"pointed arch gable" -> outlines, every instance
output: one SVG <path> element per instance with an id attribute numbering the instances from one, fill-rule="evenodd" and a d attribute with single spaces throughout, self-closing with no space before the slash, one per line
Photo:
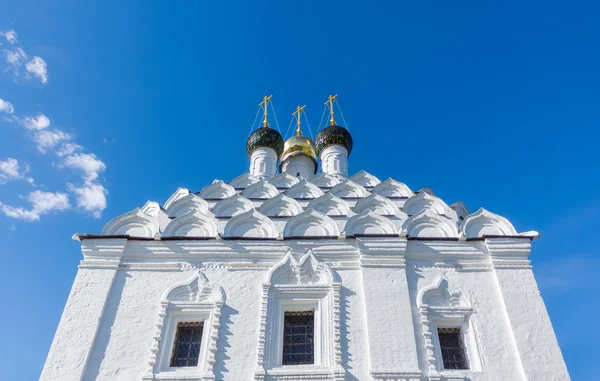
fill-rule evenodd
<path id="1" fill-rule="evenodd" d="M 284 172 L 269 180 L 268 182 L 273 185 L 277 188 L 288 188 L 292 186 L 300 181 L 297 177 L 293 176 L 286 172 Z"/>
<path id="2" fill-rule="evenodd" d="M 218 237 L 218 232 L 217 225 L 213 217 L 194 210 L 187 211 L 187 213 L 176 218 L 169 223 L 162 235 L 163 238 L 170 237 L 191 237 L 214 238 Z"/>
<path id="3" fill-rule="evenodd" d="M 407 198 L 413 196 L 414 194 L 409 187 L 402 183 L 391 178 L 388 179 L 376 185 L 372 190 L 372 192 L 380 195 L 385 197 L 402 198 Z"/>
<path id="4" fill-rule="evenodd" d="M 324 172 L 321 172 L 311 178 L 311 182 L 315 185 L 320 188 L 330 188 L 340 183 L 341 181 L 336 177 L 331 175 Z"/>
<path id="5" fill-rule="evenodd" d="M 295 199 L 288 197 L 283 194 L 280 194 L 264 202 L 259 208 L 259 212 L 263 214 L 268 217 L 291 217 L 301 213 L 303 211 L 302 207 Z"/>
<path id="6" fill-rule="evenodd" d="M 148 212 L 147 214 L 143 209 L 137 208 L 129 212 L 115 218 L 107 223 L 104 227 L 101 234 L 104 235 L 128 235 L 133 237 L 152 238 L 159 232 L 159 223 L 156 217 L 148 213 L 155 212 L 154 211 L 152 206 L 148 207 L 148 202 L 145 207 Z"/>
<path id="7" fill-rule="evenodd" d="M 297 183 L 288 189 L 285 193 L 286 196 L 296 199 L 313 199 L 321 196 L 325 193 L 315 185 L 303 179 L 303 180 Z"/>
<path id="8" fill-rule="evenodd" d="M 237 194 L 234 188 L 220 180 L 214 180 L 213 183 L 205 187 L 200 191 L 199 196 L 204 199 L 208 199 L 212 200 L 219 199 L 225 199 Z"/>
<path id="9" fill-rule="evenodd" d="M 443 216 L 431 212 L 431 211 L 424 209 L 409 218 L 403 225 L 403 229 L 410 238 L 458 238 L 458 230 L 454 223 Z"/>
<path id="10" fill-rule="evenodd" d="M 326 238 L 324 237 L 337 238 L 339 235 L 339 230 L 337 224 L 329 217 L 312 209 L 308 209 L 308 210 L 289 219 L 285 225 L 283 233 L 284 238 L 292 238 L 296 237 L 311 238 Z"/>
<path id="11" fill-rule="evenodd" d="M 335 272 L 327 265 L 318 261 L 315 257 L 313 251 L 309 249 L 301 258 L 298 262 L 289 250 L 286 254 L 281 262 L 272 267 L 267 274 L 266 283 L 270 285 L 304 285 L 308 284 L 315 285 L 331 285 L 334 283 L 339 282 L 339 278 Z"/>
<path id="12" fill-rule="evenodd" d="M 166 212 L 169 217 L 178 217 L 183 215 L 191 211 L 197 211 L 205 214 L 209 214 L 208 207 L 208 203 L 203 199 L 191 193 L 184 196 L 173 202 L 166 208 Z"/>
<path id="13" fill-rule="evenodd" d="M 228 198 L 220 201 L 214 205 L 213 210 L 213 214 L 217 217 L 232 217 L 237 215 L 254 209 L 252 202 L 246 198 L 237 194 L 236 194 Z"/>
<path id="14" fill-rule="evenodd" d="M 169 198 L 165 203 L 163 206 L 163 209 L 167 210 L 171 204 L 186 196 L 190 193 L 188 189 L 179 187 Z"/>
<path id="15" fill-rule="evenodd" d="M 409 198 L 405 203 L 403 207 L 403 211 L 408 215 L 411 216 L 416 214 L 423 210 L 428 210 L 434 213 L 440 214 L 444 215 L 447 214 L 448 207 L 446 203 L 437 197 L 428 193 L 423 191 Z"/>
<path id="16" fill-rule="evenodd" d="M 225 226 L 224 231 L 224 238 L 232 238 L 269 239 L 273 239 L 277 238 L 277 229 L 270 219 L 257 211 L 253 209 L 236 216 L 230 219 Z"/>
<path id="17" fill-rule="evenodd" d="M 371 211 L 376 214 L 386 216 L 395 216 L 400 210 L 395 203 L 387 198 L 374 193 L 369 196 L 357 201 L 357 202 L 353 210 L 357 213 L 362 213 L 366 211 Z"/>
<path id="18" fill-rule="evenodd" d="M 350 177 L 349 179 L 358 184 L 364 187 L 374 187 L 382 182 L 375 176 L 363 170 L 360 170 L 360 171 Z"/>
<path id="19" fill-rule="evenodd" d="M 262 181 L 258 178 L 253 176 L 248 172 L 245 173 L 233 179 L 229 182 L 229 185 L 236 189 L 244 189 L 260 181 Z"/>
<path id="20" fill-rule="evenodd" d="M 360 198 L 368 196 L 371 193 L 362 186 L 348 179 L 346 179 L 341 183 L 331 188 L 330 193 L 337 196 L 341 198 Z"/>
<path id="21" fill-rule="evenodd" d="M 258 182 L 251 185 L 244 190 L 241 195 L 249 199 L 269 199 L 276 196 L 280 194 L 277 188 L 273 185 L 262 180 Z"/>
<path id="22" fill-rule="evenodd" d="M 514 227 L 506 218 L 488 211 L 481 207 L 477 212 L 469 215 L 465 218 L 461 224 L 460 229 L 463 234 L 467 239 L 484 237 L 489 236 L 516 236 L 517 233 Z"/>
<path id="23" fill-rule="evenodd" d="M 340 198 L 330 193 L 327 193 L 322 196 L 313 200 L 308 204 L 307 209 L 313 209 L 328 216 L 347 216 L 350 211 L 350 207 L 347 202 Z"/>
<path id="24" fill-rule="evenodd" d="M 370 211 L 366 211 L 361 214 L 354 216 L 348 220 L 345 227 L 346 237 L 369 236 L 398 236 L 397 230 L 394 224 L 388 219 Z"/>

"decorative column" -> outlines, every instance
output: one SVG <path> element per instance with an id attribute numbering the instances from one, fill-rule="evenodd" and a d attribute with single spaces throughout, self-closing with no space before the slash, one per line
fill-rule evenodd
<path id="1" fill-rule="evenodd" d="M 391 242 L 389 238 L 363 238 L 357 239 L 361 262 L 369 345 L 371 381 L 420 381 L 420 372 L 418 362 L 415 333 L 405 266 L 405 258 L 407 239 L 403 237 Z M 394 320 L 393 329 L 389 329 L 391 320 Z"/>
<path id="2" fill-rule="evenodd" d="M 118 271 L 122 255 L 127 242 L 127 238 L 86 239 L 82 241 L 82 251 L 84 259 L 81 263 L 41 375 L 40 381 L 75 380 L 82 380 L 98 331 L 105 306 L 110 294 L 115 277 Z"/>

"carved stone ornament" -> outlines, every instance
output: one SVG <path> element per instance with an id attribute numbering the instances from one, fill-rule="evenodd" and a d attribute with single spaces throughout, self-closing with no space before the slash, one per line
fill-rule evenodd
<path id="1" fill-rule="evenodd" d="M 270 219 L 257 211 L 253 209 L 237 215 L 229 220 L 225 226 L 223 236 L 226 238 L 252 238 L 273 239 L 277 238 L 277 229 Z"/>
<path id="2" fill-rule="evenodd" d="M 151 348 L 149 360 L 147 361 L 148 367 L 141 379 L 145 381 L 158 380 L 190 380 L 199 381 L 215 379 L 214 366 L 216 359 L 217 347 L 219 335 L 221 310 L 225 302 L 225 293 L 221 287 L 210 283 L 202 272 L 198 271 L 188 280 L 174 285 L 165 291 L 161 300 Z M 197 367 L 173 368 L 169 366 L 177 323 L 190 320 L 195 321 L 200 320 L 204 322 L 204 329 L 198 363 Z"/>
<path id="3" fill-rule="evenodd" d="M 214 238 L 218 237 L 218 229 L 214 217 L 205 214 L 198 211 L 190 210 L 187 213 L 176 218 L 169 223 L 162 235 L 162 237 L 191 237 Z"/>
<path id="4" fill-rule="evenodd" d="M 345 228 L 346 237 L 363 236 L 398 236 L 397 230 L 394 224 L 388 219 L 376 214 L 368 210 L 360 214 L 354 216 L 347 221 Z"/>
<path id="5" fill-rule="evenodd" d="M 458 230 L 454 222 L 445 217 L 438 214 L 434 213 L 426 209 L 422 210 L 404 222 L 403 229 L 409 237 L 416 238 L 458 238 Z"/>
<path id="6" fill-rule="evenodd" d="M 287 196 L 283 194 L 280 194 L 266 201 L 259 207 L 259 211 L 263 214 L 268 217 L 290 217 L 294 216 L 303 212 L 302 206 L 294 199 Z"/>
<path id="7" fill-rule="evenodd" d="M 160 207 L 156 202 L 148 202 L 142 209 L 138 208 L 115 218 L 106 224 L 102 231 L 102 235 L 128 235 L 133 237 L 152 238 L 159 232 L 159 223 L 157 217 Z"/>
<path id="8" fill-rule="evenodd" d="M 478 238 L 488 236 L 516 236 L 517 232 L 511 223 L 505 218 L 499 215 L 490 212 L 482 208 L 481 208 L 476 212 L 469 215 L 462 221 L 460 228 L 461 231 L 467 239 L 472 238 Z"/>
<path id="9" fill-rule="evenodd" d="M 217 217 L 232 217 L 250 210 L 254 209 L 252 202 L 246 198 L 237 194 L 236 194 L 228 198 L 220 201 L 214 205 L 213 210 L 213 214 Z"/>
<path id="10" fill-rule="evenodd" d="M 284 237 L 333 237 L 337 238 L 339 235 L 339 230 L 337 224 L 329 217 L 312 209 L 305 210 L 306 211 L 291 218 L 286 223 L 283 232 Z"/>
<path id="11" fill-rule="evenodd" d="M 405 203 L 403 207 L 403 211 L 408 215 L 411 216 L 418 213 L 423 210 L 426 209 L 434 213 L 445 215 L 447 212 L 448 206 L 442 200 L 435 196 L 423 191 L 409 198 Z"/>
<path id="12" fill-rule="evenodd" d="M 328 193 L 318 198 L 313 200 L 308 204 L 307 209 L 313 209 L 328 216 L 347 216 L 350 212 L 350 208 L 347 202 L 340 198 L 330 193 Z"/>
<path id="13" fill-rule="evenodd" d="M 317 198 L 323 195 L 325 193 L 319 188 L 306 180 L 303 180 L 290 187 L 285 193 L 286 196 L 296 199 L 312 199 Z"/>
<path id="14" fill-rule="evenodd" d="M 364 187 L 373 187 L 377 186 L 381 182 L 378 178 L 363 170 L 362 170 L 348 178 L 352 181 Z"/>
<path id="15" fill-rule="evenodd" d="M 236 192 L 234 188 L 228 184 L 227 184 L 220 180 L 214 180 L 213 183 L 205 187 L 200 191 L 199 196 L 204 199 L 225 199 L 230 197 L 236 194 Z"/>

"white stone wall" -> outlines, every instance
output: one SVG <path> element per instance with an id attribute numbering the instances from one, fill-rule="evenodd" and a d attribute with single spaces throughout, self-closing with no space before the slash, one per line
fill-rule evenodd
<path id="1" fill-rule="evenodd" d="M 345 147 L 338 145 L 332 145 L 327 147 L 321 152 L 320 156 L 322 168 L 322 171 L 330 175 L 346 177 L 348 176 L 348 153 Z"/>
<path id="2" fill-rule="evenodd" d="M 529 238 L 460 240 L 447 241 L 409 240 L 404 237 L 271 241 L 233 240 L 185 241 L 129 240 L 106 237 L 82 240 L 83 260 L 40 380 L 107 380 L 114 381 L 159 379 L 182 380 L 346 380 L 350 381 L 483 380 L 569 380 L 568 374 L 543 302 L 540 297 L 528 261 L 530 242 Z M 332 293 L 339 283 L 339 300 L 332 300 L 330 324 L 331 366 L 267 369 L 261 375 L 261 335 L 274 325 L 268 317 L 264 332 L 260 327 L 265 292 L 281 282 L 272 279 L 274 269 L 280 268 L 289 256 L 289 271 L 297 271 L 298 279 L 282 288 L 307 292 L 316 288 Z M 195 373 L 161 372 L 158 359 L 166 347 L 162 308 L 172 302 L 169 290 L 194 278 L 195 273 L 201 281 L 194 292 L 195 281 L 182 287 L 185 301 L 187 289 L 207 310 L 220 313 L 212 370 Z M 446 322 L 463 320 L 468 328 L 468 352 L 471 371 L 444 371 L 435 367 L 435 360 L 428 351 L 424 324 L 435 309 Z M 221 287 L 224 295 L 222 308 L 217 301 L 222 299 L 216 293 Z M 336 365 L 339 350 L 341 371 Z M 333 274 L 329 281 L 324 274 Z"/>

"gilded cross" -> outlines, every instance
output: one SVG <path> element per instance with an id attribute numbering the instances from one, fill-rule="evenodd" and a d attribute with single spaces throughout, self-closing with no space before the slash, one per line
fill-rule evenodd
<path id="1" fill-rule="evenodd" d="M 337 97 L 339 95 L 335 94 L 337 95 L 329 95 L 328 100 L 323 104 L 328 105 L 329 105 L 330 111 L 330 125 L 332 126 L 336 125 L 336 122 L 334 118 L 334 109 L 333 102 Z"/>
<path id="2" fill-rule="evenodd" d="M 302 134 L 301 127 L 301 114 L 302 110 L 304 110 L 306 106 L 305 105 L 303 106 L 298 106 L 296 110 L 292 115 L 295 116 L 297 116 L 297 131 L 296 129 L 297 135 L 301 135 Z"/>
<path id="3" fill-rule="evenodd" d="M 263 127 L 269 127 L 268 122 L 268 118 L 267 120 L 268 114 L 268 103 L 271 99 L 273 96 L 271 95 L 269 96 L 264 96 L 263 100 L 260 104 L 259 102 L 259 107 L 262 106 L 263 108 L 263 117 L 264 115 Z"/>

